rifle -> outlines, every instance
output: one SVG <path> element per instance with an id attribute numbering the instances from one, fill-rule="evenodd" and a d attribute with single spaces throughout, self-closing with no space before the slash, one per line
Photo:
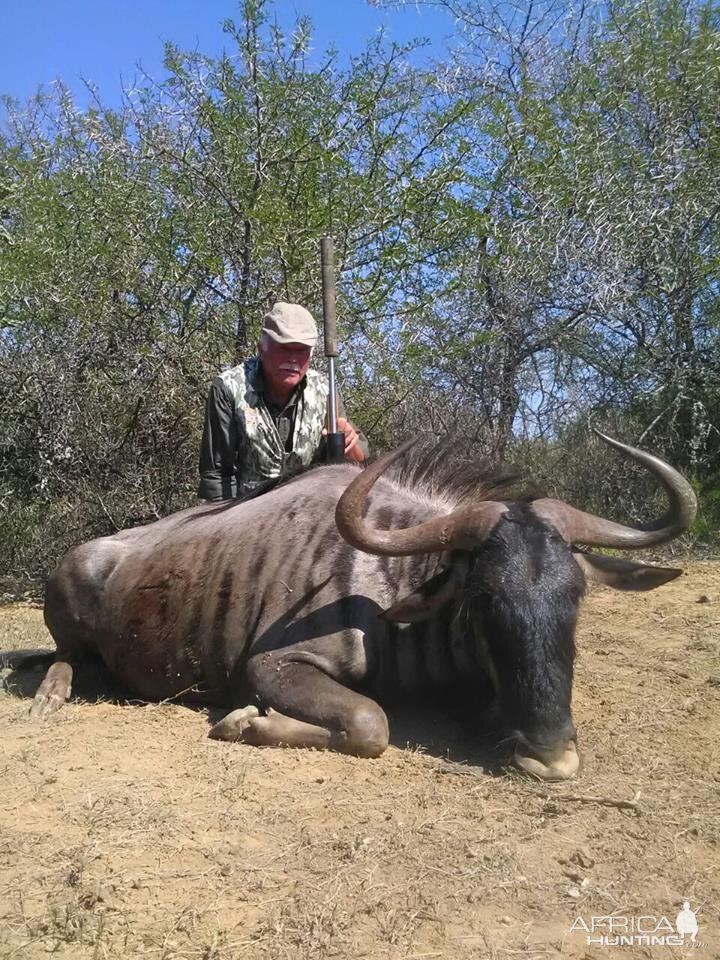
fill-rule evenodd
<path id="1" fill-rule="evenodd" d="M 334 263 L 334 247 L 332 237 L 322 237 L 320 245 L 323 300 L 324 340 L 324 350 L 329 369 L 329 387 L 327 419 L 327 463 L 338 464 L 344 462 L 345 434 L 337 430 L 337 395 L 335 369 L 335 360 L 337 356 Z"/>

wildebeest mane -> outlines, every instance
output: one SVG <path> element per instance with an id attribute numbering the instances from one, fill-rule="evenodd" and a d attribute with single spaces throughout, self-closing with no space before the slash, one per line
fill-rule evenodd
<path id="1" fill-rule="evenodd" d="M 463 445 L 454 438 L 435 440 L 429 438 L 420 440 L 384 472 L 383 476 L 397 486 L 425 499 L 440 500 L 453 507 L 483 500 L 518 501 L 531 501 L 542 494 L 515 466 L 505 464 L 495 465 L 485 457 L 474 458 L 463 451 Z M 308 466 L 302 466 L 288 475 L 267 481 L 250 493 L 238 499 L 236 503 L 254 499 L 272 490 L 292 484 L 309 472 L 322 468 L 323 464 L 314 463 Z"/>
<path id="2" fill-rule="evenodd" d="M 472 458 L 465 453 L 459 452 L 459 444 L 454 438 L 438 441 L 422 440 L 417 443 L 387 470 L 385 476 L 399 486 L 429 499 L 441 499 L 456 506 L 481 500 L 522 500 L 529 501 L 538 497 L 539 492 L 516 467 L 504 464 L 495 465 L 485 458 Z"/>

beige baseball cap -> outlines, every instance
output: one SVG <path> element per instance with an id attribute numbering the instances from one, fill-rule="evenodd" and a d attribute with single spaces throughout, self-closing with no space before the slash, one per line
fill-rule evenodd
<path id="1" fill-rule="evenodd" d="M 262 331 L 276 342 L 285 344 L 290 343 L 300 343 L 310 347 L 315 347 L 318 336 L 318 331 L 314 319 L 309 311 L 300 305 L 281 302 L 277 302 L 264 317 Z"/>

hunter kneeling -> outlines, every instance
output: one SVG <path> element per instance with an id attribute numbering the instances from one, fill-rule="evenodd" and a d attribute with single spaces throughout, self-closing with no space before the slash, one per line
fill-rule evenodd
<path id="1" fill-rule="evenodd" d="M 265 317 L 256 355 L 217 376 L 212 382 L 207 400 L 199 466 L 201 479 L 198 496 L 207 500 L 238 498 L 260 491 L 271 482 L 325 459 L 325 428 L 329 383 L 323 374 L 310 368 L 310 359 L 318 337 L 317 327 L 311 313 L 300 305 L 278 302 Z M 342 400 L 338 398 L 338 431 L 345 433 L 345 459 L 360 462 L 368 457 L 369 450 L 366 438 L 345 418 Z"/>

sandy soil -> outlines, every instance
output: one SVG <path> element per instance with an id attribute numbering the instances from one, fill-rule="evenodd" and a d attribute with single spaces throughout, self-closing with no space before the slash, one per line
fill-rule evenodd
<path id="1" fill-rule="evenodd" d="M 41 726 L 27 721 L 28 702 L 42 673 L 7 674 L 0 698 L 0 957 L 135 958 L 174 960 L 337 957 L 400 958 L 633 958 L 720 957 L 720 563 L 690 563 L 686 577 L 651 594 L 630 595 L 595 589 L 585 603 L 581 625 L 574 711 L 585 762 L 575 782 L 550 786 L 478 765 L 474 735 L 439 717 L 392 715 L 393 744 L 383 757 L 370 761 L 305 751 L 266 750 L 207 740 L 207 712 L 176 705 L 115 702 L 110 688 L 81 682 L 79 698 Z M 698 911 L 697 946 L 588 944 L 583 927 L 599 917 L 642 918 L 646 930 L 675 919 L 685 899 Z M 0 607 L 0 649 L 51 645 L 38 609 L 29 604 Z"/>

